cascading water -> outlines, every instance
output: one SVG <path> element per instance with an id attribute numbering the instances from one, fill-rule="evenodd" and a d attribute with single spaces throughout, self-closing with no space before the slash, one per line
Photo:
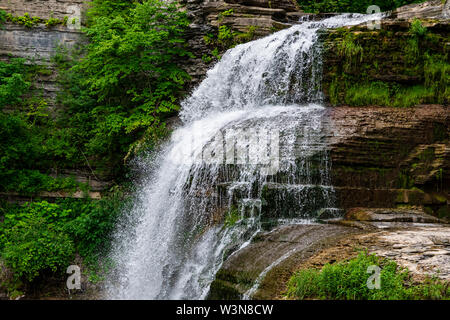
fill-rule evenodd
<path id="1" fill-rule="evenodd" d="M 117 266 L 107 285 L 107 297 L 115 299 L 201 299 L 207 297 L 209 286 L 225 257 L 245 245 L 262 226 L 280 223 L 283 219 L 292 222 L 307 221 L 314 218 L 322 210 L 333 208 L 333 189 L 330 184 L 326 141 L 327 128 L 324 124 L 321 87 L 321 63 L 319 29 L 359 24 L 379 16 L 343 15 L 318 22 L 305 22 L 261 39 L 237 46 L 226 52 L 200 85 L 182 105 L 181 118 L 184 124 L 173 132 L 171 139 L 152 161 L 153 166 L 139 191 L 139 195 L 124 225 L 118 230 L 112 257 Z"/>

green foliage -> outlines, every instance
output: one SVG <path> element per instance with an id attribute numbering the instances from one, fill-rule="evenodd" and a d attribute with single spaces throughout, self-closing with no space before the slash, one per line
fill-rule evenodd
<path id="1" fill-rule="evenodd" d="M 205 61 L 203 62 L 208 63 L 212 61 L 212 57 L 207 54 L 203 54 L 202 57 L 202 61 Z"/>
<path id="2" fill-rule="evenodd" d="M 450 102 L 450 63 L 448 63 L 448 55 L 443 56 L 441 55 L 431 55 L 425 54 L 424 74 L 425 82 L 425 86 L 430 89 L 434 96 L 434 100 L 438 103 L 444 104 Z"/>
<path id="3" fill-rule="evenodd" d="M 116 1 L 118 0 L 93 0 L 90 4 L 90 9 L 88 12 L 88 16 L 90 19 L 89 24 L 95 23 L 95 19 L 99 17 L 112 17 L 123 14 L 127 12 L 131 9 L 135 7 L 135 6 L 138 1 L 132 0 L 133 1 L 122 0 Z"/>
<path id="4" fill-rule="evenodd" d="M 450 66 L 445 46 L 447 36 L 428 31 L 421 21 L 416 19 L 412 22 L 408 33 L 400 35 L 384 31 L 368 32 L 357 32 L 353 29 L 338 29 L 329 35 L 329 53 L 342 61 L 333 65 L 328 72 L 329 81 L 324 83 L 324 87 L 333 105 L 345 104 L 352 106 L 361 106 L 372 105 L 398 107 L 409 107 L 421 104 L 446 104 L 450 100 L 449 81 L 449 74 Z"/>
<path id="5" fill-rule="evenodd" d="M 297 0 L 297 1 L 303 11 L 308 12 L 314 13 L 325 12 L 351 12 L 366 13 L 369 6 L 374 5 L 379 6 L 382 11 L 392 10 L 396 8 L 407 4 L 424 2 L 424 0 L 361 0 L 357 1 L 347 0 Z"/>
<path id="6" fill-rule="evenodd" d="M 363 49 L 361 45 L 355 43 L 354 39 L 354 35 L 351 33 L 346 33 L 344 38 L 338 43 L 337 48 L 337 52 L 339 56 L 345 58 L 345 68 L 347 70 L 361 62 L 363 57 Z"/>
<path id="7" fill-rule="evenodd" d="M 7 14 L 4 10 L 0 9 L 0 29 L 2 25 L 7 19 Z"/>
<path id="8" fill-rule="evenodd" d="M 423 42 L 425 37 L 427 34 L 427 28 L 423 26 L 422 21 L 417 18 L 413 20 L 409 29 L 409 33 L 411 36 L 405 49 L 405 52 L 408 63 L 414 64 L 418 63 L 423 52 L 421 52 L 421 42 Z"/>
<path id="9" fill-rule="evenodd" d="M 60 24 L 65 26 L 67 25 L 68 17 L 64 17 L 63 19 L 51 18 L 45 21 L 45 26 L 50 28 L 51 27 Z"/>
<path id="10" fill-rule="evenodd" d="M 68 20 L 68 17 L 64 17 L 63 19 L 59 19 L 55 18 L 52 17 L 48 19 L 44 19 L 39 17 L 32 17 L 28 14 L 30 13 L 26 13 L 22 16 L 14 16 L 11 14 L 6 14 L 5 19 L 5 20 L 10 22 L 16 24 L 22 25 L 28 28 L 31 28 L 39 24 L 45 24 L 46 28 L 50 28 L 56 25 L 66 25 Z"/>
<path id="11" fill-rule="evenodd" d="M 26 205 L 18 210 L 14 210 L 5 215 L 5 219 L 1 226 L 2 234 L 0 242 L 0 246 L 3 258 L 7 264 L 14 272 L 15 277 L 24 279 L 31 281 L 41 273 L 47 271 L 55 272 L 67 266 L 74 253 L 74 248 L 73 243 L 68 235 L 64 234 L 59 221 L 66 218 L 70 214 L 70 210 L 62 210 L 55 204 L 50 204 L 44 201 Z"/>
<path id="12" fill-rule="evenodd" d="M 126 202 L 122 193 L 116 191 L 107 198 L 101 200 L 79 199 L 67 199 L 61 200 L 56 203 L 49 203 L 45 201 L 27 203 L 21 206 L 15 205 L 4 205 L 0 208 L 4 213 L 4 218 L 0 225 L 0 253 L 7 266 L 12 269 L 16 280 L 22 280 L 31 281 L 47 272 L 60 272 L 65 270 L 72 260 L 76 251 L 84 258 L 85 265 L 95 265 L 101 256 L 109 250 L 110 238 L 115 222 Z"/>
<path id="13" fill-rule="evenodd" d="M 234 207 L 232 207 L 225 218 L 224 226 L 227 227 L 231 227 L 235 225 L 241 218 L 241 214 L 239 212 L 238 208 Z"/>
<path id="14" fill-rule="evenodd" d="M 416 299 L 450 299 L 450 287 L 448 283 L 444 283 L 434 279 L 428 279 L 422 284 L 413 284 L 407 270 L 399 267 L 395 262 L 362 252 L 357 257 L 348 261 L 340 262 L 332 264 L 326 264 L 321 270 L 311 269 L 307 269 L 299 271 L 292 276 L 288 284 L 287 297 L 299 299 L 332 299 L 355 300 L 393 300 Z M 368 289 L 367 282 L 372 273 L 367 273 L 368 267 L 374 265 L 381 268 L 380 279 L 380 289 Z"/>
<path id="15" fill-rule="evenodd" d="M 54 129 L 54 123 L 48 118 L 47 102 L 34 91 L 31 97 L 25 97 L 31 92 L 31 80 L 38 74 L 45 75 L 50 71 L 44 67 L 31 64 L 25 65 L 25 59 L 11 59 L 7 62 L 0 61 L 0 124 L 0 191 L 11 191 L 23 194 L 33 194 L 43 190 L 48 191 L 64 190 L 73 191 L 82 185 L 69 178 L 54 178 L 40 171 L 47 171 L 57 160 L 65 157 L 71 146 L 63 145 L 63 140 L 59 140 L 59 131 Z"/>
<path id="16" fill-rule="evenodd" d="M 225 45 L 232 41 L 234 37 L 231 28 L 225 25 L 220 25 L 222 26 L 219 26 L 218 34 L 217 38 L 218 38 L 219 43 L 223 43 Z"/>
<path id="17" fill-rule="evenodd" d="M 121 192 L 116 190 L 112 193 L 108 197 L 98 201 L 93 201 L 88 199 L 84 200 L 77 200 L 67 199 L 61 202 L 60 206 L 69 208 L 76 214 L 72 220 L 68 221 L 64 228 L 74 241 L 77 250 L 81 256 L 86 258 L 86 263 L 94 263 L 106 253 L 110 250 L 112 232 L 115 226 L 116 221 L 124 207 L 130 203 Z"/>
<path id="18" fill-rule="evenodd" d="M 19 102 L 22 95 L 27 92 L 30 87 L 30 82 L 25 80 L 25 73 L 26 69 L 25 64 L 25 60 L 20 58 L 10 59 L 10 62 L 0 61 L 0 110 L 2 110 L 5 106 L 14 104 Z"/>
<path id="19" fill-rule="evenodd" d="M 218 21 L 222 21 L 224 17 L 232 16 L 234 14 L 234 10 L 233 9 L 229 9 L 219 13 L 218 16 Z"/>
<path id="20" fill-rule="evenodd" d="M 389 105 L 390 99 L 389 87 L 385 84 L 381 82 L 374 82 L 369 84 L 364 85 L 357 85 L 349 87 L 346 94 L 345 99 L 345 103 L 349 105 L 359 106 L 370 105 L 374 105 L 385 106 Z"/>
<path id="21" fill-rule="evenodd" d="M 66 191 L 73 192 L 80 188 L 87 188 L 81 184 L 76 182 L 73 178 L 69 177 L 65 178 L 54 178 L 37 170 L 27 169 L 7 169 L 0 175 L 1 183 L 2 181 L 0 190 L 5 191 L 17 192 L 23 195 L 31 195 L 36 194 L 41 191 Z"/>
<path id="22" fill-rule="evenodd" d="M 124 158 L 138 141 L 145 137 L 156 137 L 155 133 L 163 132 L 165 127 L 164 120 L 179 109 L 177 102 L 183 93 L 183 87 L 189 75 L 179 67 L 180 59 L 192 56 L 185 48 L 183 33 L 189 22 L 184 12 L 178 10 L 176 4 L 157 0 L 149 0 L 142 3 L 103 1 L 94 1 L 90 16 L 89 27 L 84 30 L 90 41 L 85 50 L 70 52 L 61 52 L 54 58 L 58 63 L 61 76 L 60 81 L 65 90 L 59 98 L 67 111 L 62 117 L 60 123 L 64 128 L 64 136 L 69 139 L 67 145 L 75 145 L 89 156 L 95 157 L 96 162 L 105 162 L 110 167 L 119 167 Z"/>
<path id="23" fill-rule="evenodd" d="M 420 19 L 416 18 L 412 21 L 409 32 L 413 35 L 418 37 L 422 37 L 426 35 L 427 31 L 427 28 L 423 26 L 423 25 Z"/>
<path id="24" fill-rule="evenodd" d="M 252 40 L 255 38 L 256 26 L 248 26 L 248 32 L 243 32 L 233 31 L 230 26 L 224 25 L 219 25 L 218 31 L 217 35 L 209 33 L 203 37 L 205 44 L 206 44 L 213 48 L 211 51 L 210 55 L 203 55 L 202 60 L 207 63 L 211 62 L 214 58 L 219 60 L 221 56 L 218 51 L 223 52 L 235 46 Z M 231 15 L 232 13 L 226 14 Z"/>
<path id="25" fill-rule="evenodd" d="M 344 100 L 347 105 L 356 106 L 365 106 L 370 105 L 381 106 L 404 107 L 411 107 L 423 103 L 428 103 L 433 102 L 434 93 L 432 89 L 423 86 L 401 87 L 384 82 L 376 81 L 374 82 L 350 85 L 345 91 L 345 95 Z"/>
<path id="26" fill-rule="evenodd" d="M 402 170 L 399 174 L 397 180 L 397 184 L 398 188 L 403 189 L 409 189 L 413 188 L 414 184 L 414 179 L 408 174 L 407 170 Z"/>
<path id="27" fill-rule="evenodd" d="M 53 71 L 19 59 L 12 59 L 8 62 L 0 62 L 0 108 L 9 108 L 0 115 L 1 129 L 0 190 L 31 194 L 43 190 L 73 190 L 77 186 L 65 180 L 50 178 L 46 173 L 49 169 L 93 167 L 97 175 L 121 177 L 124 172 L 123 161 L 142 149 L 154 147 L 167 132 L 164 121 L 178 110 L 177 102 L 183 93 L 183 86 L 189 75 L 178 66 L 181 60 L 190 55 L 185 48 L 183 33 L 189 23 L 184 12 L 178 10 L 176 4 L 157 0 L 145 1 L 116 1 L 94 0 L 89 15 L 88 28 L 84 29 L 90 41 L 88 45 L 83 45 L 70 51 L 61 48 L 53 59 L 58 65 L 58 82 L 63 89 L 59 95 L 57 103 L 62 107 L 50 116 L 47 103 L 39 94 L 33 84 L 38 77 L 51 75 Z M 26 14 L 20 18 L 5 13 L 4 17 L 11 22 L 31 27 L 37 24 L 45 24 L 49 27 L 59 24 L 66 25 L 69 18 L 59 19 L 51 18 L 46 20 Z"/>

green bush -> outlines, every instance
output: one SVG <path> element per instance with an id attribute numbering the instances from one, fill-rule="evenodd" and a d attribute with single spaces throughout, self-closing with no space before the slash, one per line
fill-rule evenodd
<path id="1" fill-rule="evenodd" d="M 4 10 L 0 9 L 0 29 L 2 25 L 6 20 L 7 18 L 7 14 Z"/>
<path id="2" fill-rule="evenodd" d="M 45 72 L 44 68 L 33 64 L 25 65 L 25 59 L 11 59 L 7 61 L 0 61 L 0 191 L 12 191 L 27 194 L 35 193 L 39 191 L 74 190 L 80 185 L 69 178 L 61 179 L 52 177 L 40 171 L 45 171 L 54 164 L 55 160 L 62 158 L 66 155 L 60 150 L 70 150 L 70 146 L 65 145 L 60 147 L 57 140 L 51 137 L 58 137 L 57 130 L 54 130 L 52 121 L 48 119 L 47 108 L 47 103 L 35 93 L 31 98 L 24 97 L 30 92 L 31 86 L 30 80 L 39 72 Z"/>
<path id="3" fill-rule="evenodd" d="M 22 194 L 32 194 L 42 191 L 53 191 L 60 190 L 73 191 L 83 186 L 70 178 L 54 178 L 38 170 L 44 168 L 51 166 L 51 161 L 48 153 L 46 132 L 34 125 L 29 123 L 23 115 L 15 113 L 11 114 L 0 112 L 0 191 L 11 191 L 18 192 Z"/>
<path id="4" fill-rule="evenodd" d="M 14 104 L 19 102 L 22 95 L 27 92 L 30 87 L 30 82 L 25 80 L 25 60 L 20 58 L 11 59 L 9 62 L 0 61 L 0 111 L 6 106 Z"/>
<path id="5" fill-rule="evenodd" d="M 64 128 L 68 145 L 75 145 L 98 163 L 103 163 L 106 168 L 120 168 L 124 158 L 141 140 L 150 137 L 158 137 L 165 127 L 164 120 L 179 109 L 177 102 L 183 93 L 184 82 L 190 77 L 179 66 L 181 60 L 192 55 L 186 50 L 183 34 L 189 23 L 185 12 L 178 10 L 175 3 L 156 0 L 145 1 L 141 3 L 125 1 L 100 1 L 94 1 L 90 14 L 89 26 L 84 30 L 89 40 L 87 47 L 75 52 L 62 52 L 54 58 L 58 63 L 61 76 L 60 81 L 64 90 L 59 97 L 66 110 L 58 123 Z"/>
<path id="6" fill-rule="evenodd" d="M 31 281 L 47 272 L 62 272 L 73 261 L 74 253 L 78 252 L 84 259 L 85 266 L 96 265 L 101 257 L 109 250 L 111 232 L 114 228 L 115 222 L 126 202 L 120 192 L 112 193 L 108 198 L 100 200 L 80 199 L 66 199 L 53 203 L 42 201 L 30 203 L 21 206 L 13 205 L 3 205 L 1 210 L 4 214 L 4 218 L 0 225 L 0 253 L 7 266 L 11 268 L 17 280 L 24 280 Z"/>
<path id="7" fill-rule="evenodd" d="M 396 263 L 390 260 L 380 258 L 375 255 L 369 255 L 365 252 L 361 252 L 357 257 L 348 261 L 340 262 L 332 264 L 326 264 L 321 270 L 311 269 L 307 269 L 299 271 L 292 276 L 288 284 L 287 297 L 299 299 L 333 299 L 356 300 L 393 300 L 416 299 L 450 299 L 450 287 L 448 283 L 441 282 L 436 279 L 427 279 L 423 284 L 413 284 L 408 271 L 399 267 Z M 380 279 L 380 289 L 368 289 L 367 282 L 372 273 L 367 272 L 369 266 L 377 266 L 381 268 Z"/>
<path id="8" fill-rule="evenodd" d="M 421 37 L 425 36 L 427 32 L 427 28 L 423 26 L 423 25 L 420 19 L 415 18 L 411 24 L 409 32 L 413 35 L 420 37 Z"/>
<path id="9" fill-rule="evenodd" d="M 15 277 L 24 279 L 31 281 L 45 271 L 60 271 L 67 266 L 74 254 L 74 245 L 68 234 L 64 233 L 62 227 L 62 222 L 70 214 L 70 210 L 61 210 L 58 205 L 48 203 L 44 201 L 32 203 L 8 212 L 5 216 L 4 221 L 1 225 L 0 229 L 2 233 L 0 240 L 0 245 L 2 256 L 6 263 L 14 272 Z"/>
<path id="10" fill-rule="evenodd" d="M 67 222 L 64 227 L 65 232 L 69 234 L 76 244 L 76 248 L 82 257 L 86 258 L 88 263 L 94 262 L 110 249 L 111 240 L 110 237 L 115 226 L 116 220 L 123 209 L 129 203 L 123 199 L 122 193 L 113 193 L 108 198 L 97 201 L 87 200 L 75 200 L 67 199 L 60 203 L 61 207 L 69 208 L 75 213 L 74 218 Z"/>
<path id="11" fill-rule="evenodd" d="M 54 172 L 67 168 L 92 168 L 97 176 L 113 178 L 120 182 L 126 172 L 124 161 L 141 150 L 154 147 L 167 133 L 164 121 L 179 109 L 177 102 L 184 93 L 184 83 L 189 77 L 179 66 L 182 60 L 191 55 L 187 50 L 183 35 L 189 23 L 184 12 L 180 11 L 175 3 L 153 0 L 143 2 L 94 0 L 90 9 L 87 27 L 83 29 L 89 39 L 89 43 L 69 51 L 62 48 L 53 58 L 58 66 L 59 85 L 64 89 L 59 92 L 57 104 L 63 106 L 50 116 L 47 103 L 39 94 L 33 83 L 40 75 L 50 75 L 52 71 L 20 59 L 11 59 L 7 62 L 0 62 L 0 108 L 8 108 L 0 113 L 0 190 L 31 194 L 43 190 L 74 189 L 67 182 L 50 178 L 47 173 L 50 167 Z M 68 21 L 53 19 L 43 20 L 28 16 L 14 17 L 5 13 L 2 17 L 16 23 L 28 24 L 45 23 L 49 26 Z"/>

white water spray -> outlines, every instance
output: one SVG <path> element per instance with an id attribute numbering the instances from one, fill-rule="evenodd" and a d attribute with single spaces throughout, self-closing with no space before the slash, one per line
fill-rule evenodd
<path id="1" fill-rule="evenodd" d="M 208 72 L 207 77 L 182 105 L 181 118 L 184 124 L 173 132 L 171 139 L 153 161 L 153 168 L 144 182 L 132 210 L 127 216 L 126 225 L 118 230 L 112 257 L 117 266 L 107 285 L 108 297 L 114 299 L 202 299 L 207 297 L 209 286 L 226 256 L 242 247 L 259 229 L 264 221 L 274 223 L 282 219 L 312 219 L 319 210 L 333 207 L 333 191 L 329 179 L 329 167 L 325 138 L 327 129 L 322 119 L 321 65 L 319 29 L 359 24 L 380 16 L 343 15 L 318 22 L 305 22 L 261 39 L 240 45 L 226 52 L 220 61 Z M 270 206 L 264 197 L 275 192 Z"/>

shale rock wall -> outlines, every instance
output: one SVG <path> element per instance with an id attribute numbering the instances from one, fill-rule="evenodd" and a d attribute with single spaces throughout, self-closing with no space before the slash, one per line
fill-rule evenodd
<path id="1" fill-rule="evenodd" d="M 191 59 L 185 64 L 188 72 L 192 78 L 188 90 L 194 88 L 205 77 L 207 70 L 218 60 L 213 60 L 206 62 L 201 57 L 210 55 L 215 46 L 206 44 L 204 37 L 208 34 L 217 35 L 219 26 L 228 26 L 232 31 L 239 32 L 248 32 L 250 27 L 254 28 L 254 38 L 262 37 L 280 29 L 286 28 L 298 21 L 303 14 L 298 7 L 295 0 L 216 0 L 181 0 L 180 2 L 187 10 L 191 23 L 187 35 L 189 48 L 194 54 L 196 58 Z M 220 48 L 222 54 L 225 48 Z"/>
<path id="2" fill-rule="evenodd" d="M 450 106 L 423 105 L 411 108 L 359 107 L 340 107 L 330 108 L 330 117 L 334 127 L 334 134 L 331 138 L 332 182 L 337 192 L 338 206 L 342 208 L 361 207 L 386 207 L 390 208 L 405 205 L 413 205 L 426 206 L 428 213 L 433 213 L 441 218 L 449 218 L 450 154 L 449 134 L 450 122 Z"/>

